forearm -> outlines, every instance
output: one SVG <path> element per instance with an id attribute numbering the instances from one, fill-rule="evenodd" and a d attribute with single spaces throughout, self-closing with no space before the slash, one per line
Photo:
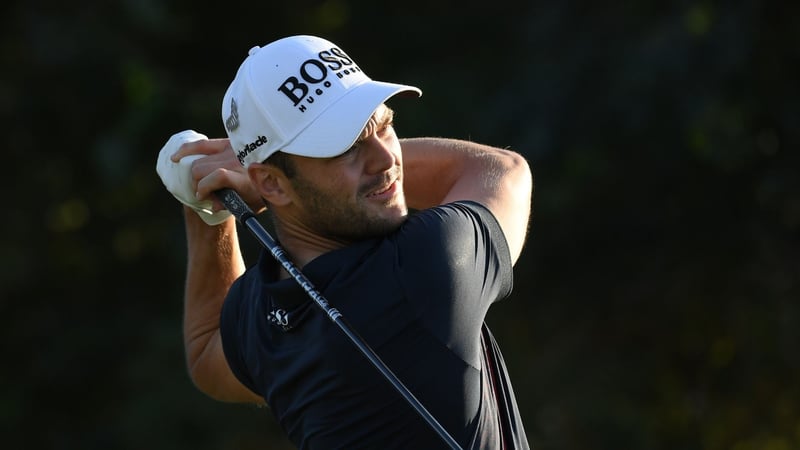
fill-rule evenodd
<path id="1" fill-rule="evenodd" d="M 404 171 L 403 187 L 408 207 L 415 209 L 423 209 L 458 200 L 473 200 L 486 206 L 498 220 L 504 232 L 511 251 L 512 260 L 516 261 L 523 247 L 527 232 L 533 189 L 533 176 L 526 159 L 516 152 L 466 141 L 437 138 L 416 138 L 401 140 Z"/>
<path id="2" fill-rule="evenodd" d="M 458 173 L 463 163 L 459 156 L 460 152 L 455 149 L 451 141 L 427 138 L 414 138 L 410 139 L 402 139 L 401 144 L 403 160 L 404 176 L 403 186 L 406 202 L 410 208 L 419 209 L 424 209 L 441 204 L 447 193 L 457 179 Z"/>
<path id="3" fill-rule="evenodd" d="M 521 158 L 517 153 L 468 141 L 440 138 L 412 138 L 401 140 L 404 171 L 404 191 L 408 206 L 415 209 L 424 209 L 455 200 L 468 200 L 470 196 L 479 197 L 492 196 L 508 187 L 502 183 L 513 171 L 518 169 Z M 465 198 L 452 198 L 459 195 Z"/>
<path id="4" fill-rule="evenodd" d="M 185 291 L 184 320 L 184 339 L 187 361 L 193 379 L 198 375 L 195 371 L 207 348 L 218 333 L 221 308 L 228 290 L 232 284 L 244 271 L 244 263 L 240 252 L 234 219 L 230 219 L 217 226 L 208 226 L 190 208 L 184 208 L 188 249 L 188 262 Z"/>

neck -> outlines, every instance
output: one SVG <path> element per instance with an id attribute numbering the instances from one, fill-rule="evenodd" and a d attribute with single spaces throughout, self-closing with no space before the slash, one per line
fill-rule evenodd
<path id="1" fill-rule="evenodd" d="M 287 254 L 289 258 L 298 268 L 302 268 L 311 261 L 321 255 L 348 245 L 350 242 L 345 240 L 339 239 L 328 238 L 312 233 L 308 229 L 295 226 L 290 223 L 279 222 L 275 224 L 275 231 L 281 246 Z M 288 274 L 282 272 L 281 277 L 283 278 L 288 277 Z"/>

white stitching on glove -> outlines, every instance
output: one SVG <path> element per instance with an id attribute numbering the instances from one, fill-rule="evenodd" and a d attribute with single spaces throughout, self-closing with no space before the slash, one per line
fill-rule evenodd
<path id="1" fill-rule="evenodd" d="M 176 163 L 171 160 L 171 156 L 177 152 L 183 143 L 209 139 L 204 135 L 191 130 L 185 130 L 173 135 L 161 149 L 156 166 L 156 170 L 166 188 L 177 200 L 195 210 L 205 223 L 209 225 L 217 225 L 225 221 L 232 214 L 225 209 L 213 213 L 212 208 L 213 203 L 209 200 L 201 201 L 196 198 L 191 175 L 191 162 L 206 155 L 191 155 L 184 157 Z"/>

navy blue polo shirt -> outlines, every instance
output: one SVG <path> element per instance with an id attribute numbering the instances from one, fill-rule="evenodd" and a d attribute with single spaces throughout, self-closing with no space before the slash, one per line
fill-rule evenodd
<path id="1" fill-rule="evenodd" d="M 384 238 L 368 240 L 321 255 L 302 268 L 303 273 L 463 448 L 500 448 L 501 428 L 516 435 L 502 437 L 528 446 L 501 356 L 498 374 L 487 370 L 486 343 L 480 338 L 489 305 L 509 295 L 512 287 L 512 264 L 506 240 L 496 219 L 485 207 L 474 202 L 457 202 L 414 213 L 396 232 Z M 291 441 L 300 449 L 442 449 L 442 441 L 293 279 L 278 280 L 278 263 L 264 250 L 258 262 L 233 284 L 224 303 L 220 327 L 225 355 L 234 374 L 245 386 L 263 397 Z M 511 408 L 512 426 L 501 426 L 497 410 Z M 506 403 L 498 408 L 497 391 L 504 392 Z"/>

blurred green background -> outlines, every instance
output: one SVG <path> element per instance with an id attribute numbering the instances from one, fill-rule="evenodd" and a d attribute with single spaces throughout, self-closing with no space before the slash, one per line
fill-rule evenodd
<path id="1" fill-rule="evenodd" d="M 220 98 L 250 46 L 294 34 L 317 34 L 340 44 L 372 78 L 418 85 L 425 93 L 419 101 L 395 101 L 398 135 L 446 135 L 518 150 L 528 158 L 537 174 L 534 219 L 528 246 L 517 266 L 514 295 L 491 310 L 489 320 L 506 355 L 530 440 L 540 450 L 625 449 L 784 450 L 800 448 L 800 163 L 799 144 L 800 6 L 796 1 L 682 1 L 382 2 L 374 1 L 208 2 L 137 0 L 62 2 L 43 0 L 3 4 L 0 88 L 4 145 L 1 295 L 0 439 L 6 449 L 287 449 L 268 410 L 213 402 L 194 389 L 186 375 L 180 330 L 185 252 L 181 210 L 155 174 L 156 154 L 172 133 L 188 128 L 221 137 Z M 247 233 L 243 244 L 249 259 L 256 246 Z"/>

